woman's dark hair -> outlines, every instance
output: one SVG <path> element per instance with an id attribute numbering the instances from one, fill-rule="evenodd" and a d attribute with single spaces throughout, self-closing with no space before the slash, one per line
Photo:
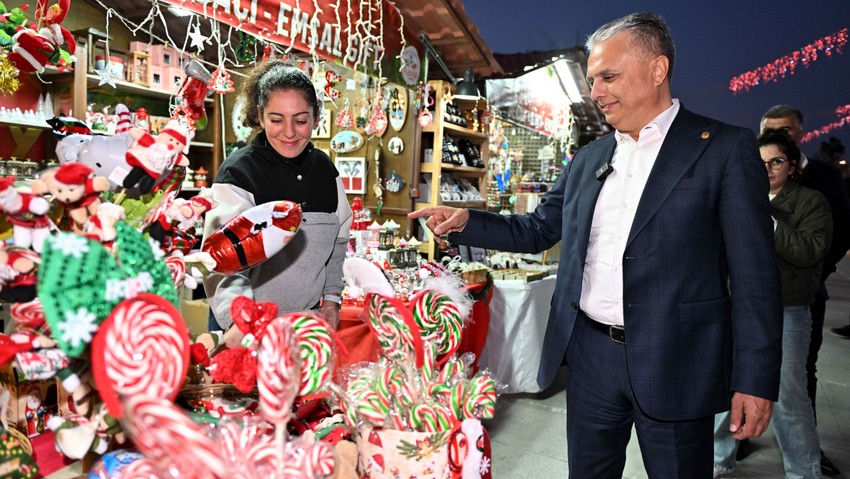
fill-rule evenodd
<path id="1" fill-rule="evenodd" d="M 315 88 L 309 76 L 297 67 L 289 63 L 279 60 L 268 60 L 257 65 L 249 74 L 241 93 L 245 98 L 244 123 L 253 128 L 261 128 L 261 117 L 271 93 L 278 91 L 299 91 L 312 109 L 315 118 L 319 118 L 320 106 Z"/>
<path id="2" fill-rule="evenodd" d="M 791 177 L 795 179 L 799 170 L 801 156 L 801 152 L 793 139 L 788 134 L 785 130 L 779 129 L 765 129 L 758 138 L 759 147 L 774 145 L 788 158 L 792 165 Z"/>

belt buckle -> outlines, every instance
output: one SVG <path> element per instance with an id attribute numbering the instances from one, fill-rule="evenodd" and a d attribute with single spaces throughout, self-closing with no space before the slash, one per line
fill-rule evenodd
<path id="1" fill-rule="evenodd" d="M 620 332 L 624 332 L 624 328 L 618 327 L 619 326 L 610 325 L 608 329 L 609 338 L 616 343 L 623 344 L 625 344 L 625 342 L 616 338 L 614 335 L 615 330 Z"/>

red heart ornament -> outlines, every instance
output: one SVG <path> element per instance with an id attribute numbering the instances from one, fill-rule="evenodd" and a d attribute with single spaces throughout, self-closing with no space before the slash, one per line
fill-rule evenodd
<path id="1" fill-rule="evenodd" d="M 252 334 L 259 340 L 266 327 L 278 314 L 278 307 L 276 303 L 270 302 L 257 302 L 245 296 L 241 296 L 233 299 L 230 310 L 232 319 L 238 328 L 245 334 Z"/>

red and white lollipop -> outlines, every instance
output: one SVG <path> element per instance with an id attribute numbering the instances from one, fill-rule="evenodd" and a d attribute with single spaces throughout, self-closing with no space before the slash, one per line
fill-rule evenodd
<path id="1" fill-rule="evenodd" d="M 144 293 L 119 303 L 102 324 L 93 340 L 92 365 L 97 388 L 111 415 L 119 419 L 123 416 L 122 397 L 149 396 L 174 400 L 184 380 L 189 364 L 189 338 L 187 328 L 176 308 L 168 301 L 156 295 Z"/>

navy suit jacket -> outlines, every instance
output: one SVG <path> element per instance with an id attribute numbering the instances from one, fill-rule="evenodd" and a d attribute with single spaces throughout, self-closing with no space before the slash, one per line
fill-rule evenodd
<path id="1" fill-rule="evenodd" d="M 708 416 L 729 408 L 731 393 L 736 391 L 772 400 L 777 400 L 781 358 L 782 313 L 781 290 L 775 255 L 772 220 L 769 212 L 768 179 L 752 132 L 705 118 L 681 108 L 663 143 L 640 200 L 623 257 L 624 317 L 626 333 L 626 358 L 636 400 L 645 413 L 660 420 L 684 420 Z M 616 143 L 612 133 L 581 148 L 534 212 L 524 215 L 505 216 L 473 210 L 464 231 L 450 235 L 451 242 L 507 251 L 540 252 L 562 240 L 557 280 L 538 375 L 540 387 L 549 387 L 563 359 L 576 321 L 589 234 L 597 198 L 603 184 L 594 173 L 612 158 Z"/>

